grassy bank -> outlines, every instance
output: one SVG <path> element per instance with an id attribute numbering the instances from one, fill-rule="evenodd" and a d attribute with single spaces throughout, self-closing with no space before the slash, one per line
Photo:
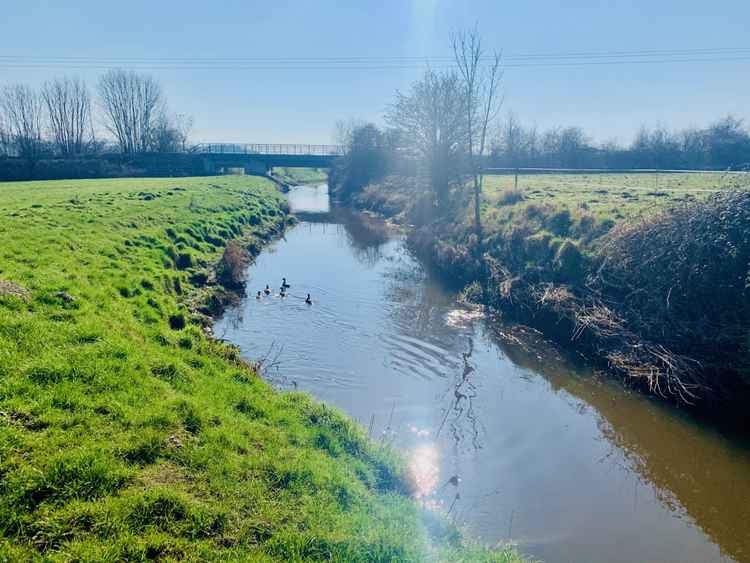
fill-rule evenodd
<path id="1" fill-rule="evenodd" d="M 750 304 L 746 288 L 750 255 L 750 196 L 747 175 L 737 174 L 600 175 L 519 176 L 517 188 L 514 176 L 488 176 L 482 202 L 482 240 L 477 239 L 473 227 L 473 211 L 467 201 L 456 200 L 455 210 L 438 218 L 424 203 L 428 197 L 413 180 L 394 178 L 367 187 L 354 198 L 355 204 L 415 225 L 410 235 L 411 246 L 426 261 L 459 287 L 466 287 L 466 296 L 516 316 L 563 343 L 573 345 L 625 380 L 647 392 L 679 402 L 700 405 L 717 412 L 728 402 L 741 407 L 750 393 L 750 371 L 747 360 L 750 344 Z"/>
<path id="2" fill-rule="evenodd" d="M 275 393 L 231 347 L 211 339 L 203 328 L 217 287 L 214 272 L 223 278 L 233 259 L 224 249 L 235 238 L 254 252 L 285 224 L 284 203 L 269 181 L 248 177 L 67 181 L 0 184 L 0 539 L 0 560 L 97 561 L 147 560 L 276 560 L 401 561 L 435 559 L 516 561 L 514 554 L 464 551 L 460 538 L 444 525 L 434 536 L 425 532 L 414 504 L 408 498 L 400 460 L 369 441 L 361 430 L 337 412 L 298 393 Z"/>

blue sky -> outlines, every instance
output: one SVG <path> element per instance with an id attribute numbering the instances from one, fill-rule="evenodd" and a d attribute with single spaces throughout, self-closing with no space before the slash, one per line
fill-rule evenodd
<path id="1" fill-rule="evenodd" d="M 173 111 L 191 113 L 195 118 L 194 140 L 248 142 L 330 142 L 337 118 L 379 119 L 396 89 L 404 89 L 420 74 L 424 59 L 450 55 L 449 34 L 477 23 L 488 48 L 501 49 L 509 57 L 526 54 L 596 53 L 746 48 L 741 60 L 715 60 L 732 57 L 711 55 L 711 61 L 658 64 L 622 64 L 508 67 L 504 80 L 505 106 L 523 120 L 543 128 L 555 125 L 581 125 L 597 140 L 629 141 L 641 123 L 661 123 L 674 128 L 704 124 L 730 112 L 750 119 L 750 38 L 747 33 L 750 7 L 748 0 L 661 0 L 599 1 L 587 0 L 508 2 L 504 0 L 450 1 L 432 0 L 328 1 L 140 1 L 116 2 L 77 0 L 68 1 L 4 0 L 0 28 L 0 85 L 15 82 L 39 83 L 52 76 L 75 73 L 93 84 L 104 66 L 145 67 L 160 79 Z M 371 67 L 375 57 L 384 61 L 379 68 L 345 68 L 327 61 L 334 57 L 360 57 Z M 239 58 L 263 58 L 268 69 L 246 68 L 256 63 L 230 61 Z M 207 69 L 195 69 L 196 59 L 218 59 Z M 282 58 L 320 59 L 316 61 L 277 62 Z M 188 60 L 188 68 L 175 68 L 177 58 Z M 63 64 L 52 64 L 51 57 L 78 57 L 82 59 L 58 59 Z M 117 59 L 143 59 L 135 63 L 113 63 Z M 679 54 L 682 59 L 702 58 Z"/>

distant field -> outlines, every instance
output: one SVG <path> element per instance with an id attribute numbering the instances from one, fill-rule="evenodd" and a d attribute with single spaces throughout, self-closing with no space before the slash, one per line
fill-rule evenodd
<path id="1" fill-rule="evenodd" d="M 584 207 L 597 216 L 618 219 L 686 200 L 701 198 L 720 189 L 733 188 L 750 189 L 750 175 L 734 173 L 684 173 L 632 174 L 621 173 L 617 174 L 603 174 L 519 175 L 518 187 L 526 200 L 566 205 L 570 207 Z M 514 175 L 492 175 L 485 177 L 485 196 L 491 206 L 498 201 L 504 191 L 514 189 Z"/>

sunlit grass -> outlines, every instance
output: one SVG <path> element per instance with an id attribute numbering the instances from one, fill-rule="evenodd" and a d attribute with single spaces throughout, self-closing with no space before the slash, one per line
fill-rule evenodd
<path id="1" fill-rule="evenodd" d="M 228 241 L 241 236 L 258 245 L 283 220 L 283 201 L 269 182 L 256 177 L 65 181 L 0 184 L 0 338 L 0 560 L 103 561 L 140 560 L 257 560 L 416 561 L 449 553 L 482 560 L 497 556 L 483 549 L 464 551 L 455 537 L 448 553 L 433 547 L 401 479 L 401 462 L 394 454 L 373 444 L 349 419 L 301 394 L 275 392 L 245 365 L 236 349 L 206 337 L 188 303 L 194 300 L 197 284 L 203 283 Z"/>
<path id="2" fill-rule="evenodd" d="M 546 203 L 584 209 L 601 218 L 621 219 L 678 203 L 706 197 L 717 190 L 732 187 L 747 187 L 749 183 L 746 175 L 717 173 L 651 173 L 645 174 L 543 174 L 518 176 L 518 190 L 528 202 Z M 503 193 L 515 189 L 515 179 L 513 175 L 490 175 L 485 177 L 484 194 L 491 207 Z"/>

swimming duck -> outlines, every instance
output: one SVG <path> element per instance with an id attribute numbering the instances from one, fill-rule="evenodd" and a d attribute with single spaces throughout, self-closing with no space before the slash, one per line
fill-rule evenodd
<path id="1" fill-rule="evenodd" d="M 262 297 L 261 292 L 259 289 L 257 292 L 256 299 L 260 300 Z"/>
<path id="2" fill-rule="evenodd" d="M 282 286 L 280 290 L 279 296 L 282 298 L 285 298 L 286 296 L 286 292 L 284 286 Z"/>
<path id="3" fill-rule="evenodd" d="M 287 289 L 291 287 L 290 284 L 287 283 L 286 278 L 282 278 L 282 283 L 281 287 L 285 289 Z"/>
<path id="4" fill-rule="evenodd" d="M 310 294 L 308 293 L 306 298 L 305 303 L 309 305 L 312 305 L 312 300 Z"/>
<path id="5" fill-rule="evenodd" d="M 268 286 L 267 284 L 265 290 L 264 288 L 264 292 L 266 295 L 270 295 L 271 291 L 269 284 Z"/>

